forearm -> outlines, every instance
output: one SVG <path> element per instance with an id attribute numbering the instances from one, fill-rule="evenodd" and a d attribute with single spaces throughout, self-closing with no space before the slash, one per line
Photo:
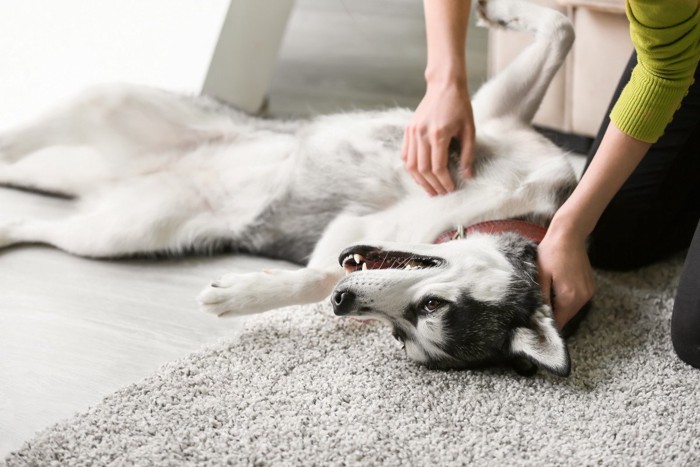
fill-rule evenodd
<path id="1" fill-rule="evenodd" d="M 680 104 L 690 85 L 700 57 L 698 46 L 700 35 L 698 0 L 676 0 L 672 6 L 651 0 L 638 0 L 626 4 L 632 38 L 637 54 L 638 63 L 610 115 L 611 121 L 595 156 L 576 190 L 556 215 L 553 223 L 554 227 L 564 226 L 568 231 L 586 235 L 590 234 L 608 204 L 639 163 L 653 142 L 657 141 Z"/>
<path id="2" fill-rule="evenodd" d="M 590 234 L 607 206 L 647 152 L 651 144 L 643 142 L 621 132 L 612 122 L 608 127 L 597 152 L 586 172 L 573 193 L 556 214 L 552 222 L 553 229 L 566 235 L 573 235 L 584 238 Z"/>
<path id="3" fill-rule="evenodd" d="M 466 47 L 466 34 L 471 4 L 471 0 L 424 0 L 428 57 L 425 75 L 428 85 L 457 85 L 466 88 L 467 83 L 465 51 Z"/>

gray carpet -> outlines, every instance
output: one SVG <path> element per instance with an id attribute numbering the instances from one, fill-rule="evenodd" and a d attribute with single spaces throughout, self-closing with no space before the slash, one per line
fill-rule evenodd
<path id="1" fill-rule="evenodd" d="M 669 336 L 671 306 L 681 264 L 679 259 L 632 274 L 599 273 L 597 303 L 570 346 L 575 369 L 568 379 L 539 375 L 533 378 L 518 377 L 509 370 L 431 372 L 406 361 L 383 326 L 334 318 L 326 305 L 277 311 L 254 317 L 240 336 L 168 365 L 149 378 L 118 391 L 87 412 L 49 428 L 4 460 L 9 465 L 439 465 L 469 464 L 478 465 L 700 465 L 700 372 L 681 363 L 674 355 Z"/>

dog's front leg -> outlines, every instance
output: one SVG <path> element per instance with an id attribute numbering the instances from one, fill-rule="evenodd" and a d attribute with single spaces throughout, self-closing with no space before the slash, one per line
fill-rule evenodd
<path id="1" fill-rule="evenodd" d="M 362 239 L 364 232 L 363 223 L 360 217 L 344 215 L 338 217 L 330 224 L 317 244 L 307 267 L 297 270 L 269 270 L 258 272 L 241 274 L 237 273 L 228 274 L 209 285 L 199 296 L 201 310 L 221 316 L 234 316 L 258 313 L 277 308 L 294 305 L 314 303 L 324 300 L 330 295 L 336 285 L 344 276 L 344 271 L 338 263 L 337 257 L 345 247 Z"/>
<path id="2" fill-rule="evenodd" d="M 337 266 L 331 269 L 304 268 L 297 270 L 266 270 L 259 272 L 240 274 L 236 273 L 228 274 L 211 283 L 199 296 L 200 307 L 203 311 L 221 316 L 235 316 L 259 313 L 280 307 L 318 302 L 326 298 L 343 275 L 343 270 Z"/>

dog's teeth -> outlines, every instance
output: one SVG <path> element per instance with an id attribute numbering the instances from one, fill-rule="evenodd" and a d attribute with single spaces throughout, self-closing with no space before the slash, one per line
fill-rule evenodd
<path id="1" fill-rule="evenodd" d="M 365 262 L 366 263 L 362 263 L 362 269 L 363 271 L 367 271 L 368 269 L 367 263 Z"/>
<path id="2" fill-rule="evenodd" d="M 352 255 L 348 255 L 344 260 L 343 259 L 342 266 L 345 271 L 346 275 L 348 275 L 353 272 L 355 271 L 355 267 L 356 265 L 353 260 Z"/>
<path id="3" fill-rule="evenodd" d="M 364 259 L 363 256 L 362 256 L 358 254 L 354 254 L 353 257 L 354 261 L 358 264 L 362 263 Z"/>
<path id="4" fill-rule="evenodd" d="M 423 268 L 422 264 L 419 263 L 414 261 L 408 261 L 405 265 L 403 269 L 406 270 L 418 270 Z"/>

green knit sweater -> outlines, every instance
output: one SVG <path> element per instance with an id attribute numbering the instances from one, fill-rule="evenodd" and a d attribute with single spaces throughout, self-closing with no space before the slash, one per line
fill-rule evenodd
<path id="1" fill-rule="evenodd" d="M 611 121 L 623 132 L 641 141 L 655 143 L 663 133 L 693 81 L 694 73 L 700 59 L 700 0 L 627 0 L 626 9 L 630 24 L 630 34 L 638 56 L 638 63 L 632 73 L 630 81 L 623 90 L 610 115 Z"/>

